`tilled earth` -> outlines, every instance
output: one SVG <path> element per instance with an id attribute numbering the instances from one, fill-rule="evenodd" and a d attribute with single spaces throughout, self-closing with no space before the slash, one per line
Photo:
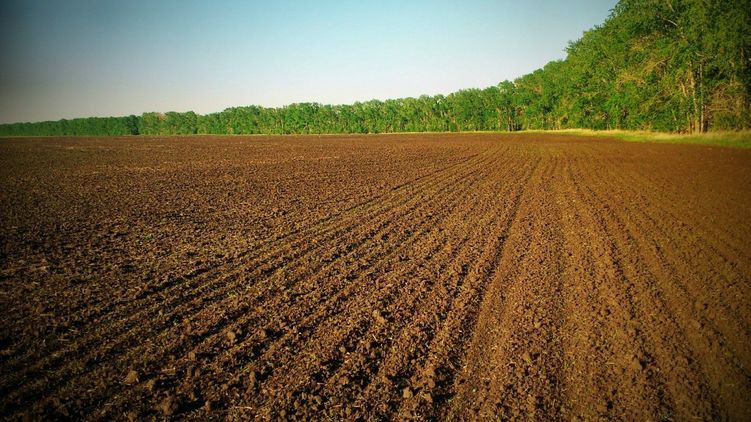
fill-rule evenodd
<path id="1" fill-rule="evenodd" d="M 497 419 L 751 420 L 751 151 L 683 145 L 640 144 L 556 135 L 373 135 L 330 137 L 234 137 L 83 139 L 0 139 L 0 414 L 3 419 L 250 419 Z"/>

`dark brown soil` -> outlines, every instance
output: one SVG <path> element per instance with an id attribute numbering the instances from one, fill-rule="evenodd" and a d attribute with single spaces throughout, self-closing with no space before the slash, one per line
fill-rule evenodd
<path id="1" fill-rule="evenodd" d="M 223 419 L 501 419 L 751 420 L 751 151 L 683 145 L 636 144 L 600 139 L 537 135 L 392 135 L 388 136 L 69 139 L 0 139 L 0 415 L 4 419 Z"/>

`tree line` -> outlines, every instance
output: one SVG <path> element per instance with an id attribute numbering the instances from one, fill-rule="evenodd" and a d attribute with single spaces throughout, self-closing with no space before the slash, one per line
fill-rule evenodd
<path id="1" fill-rule="evenodd" d="M 445 95 L 360 102 L 346 105 L 326 105 L 315 103 L 300 103 L 274 108 L 254 106 L 228 108 L 220 112 L 202 115 L 191 112 L 144 113 L 140 116 L 85 118 L 34 123 L 0 124 L 0 135 L 96 135 L 265 134 L 371 133 L 443 131 L 512 131 L 530 129 L 588 128 L 593 129 L 631 129 L 676 132 L 701 132 L 711 130 L 751 129 L 751 19 L 749 6 L 744 1 L 724 0 L 620 0 L 603 24 L 585 32 L 580 39 L 569 44 L 566 59 L 554 61 L 527 75 L 483 89 L 468 89 Z"/>

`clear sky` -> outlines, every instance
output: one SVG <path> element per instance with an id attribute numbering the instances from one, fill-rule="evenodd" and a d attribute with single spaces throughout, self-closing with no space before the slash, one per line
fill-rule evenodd
<path id="1" fill-rule="evenodd" d="M 462 88 L 485 87 L 526 74 L 551 60 L 564 58 L 567 43 L 580 37 L 582 32 L 604 21 L 617 0 L 372 0 L 166 1 L 150 0 L 0 0 L 0 122 L 55 120 L 62 118 L 138 114 L 147 111 L 193 111 L 205 113 L 242 105 L 278 106 L 295 102 L 341 103 L 452 92 Z"/>

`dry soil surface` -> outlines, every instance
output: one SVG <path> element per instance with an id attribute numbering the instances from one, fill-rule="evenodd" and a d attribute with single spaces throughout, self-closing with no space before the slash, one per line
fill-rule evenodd
<path id="1" fill-rule="evenodd" d="M 203 419 L 500 419 L 751 420 L 751 151 L 695 146 L 643 144 L 555 135 L 472 135 L 256 137 L 0 139 L 0 418 Z"/>

